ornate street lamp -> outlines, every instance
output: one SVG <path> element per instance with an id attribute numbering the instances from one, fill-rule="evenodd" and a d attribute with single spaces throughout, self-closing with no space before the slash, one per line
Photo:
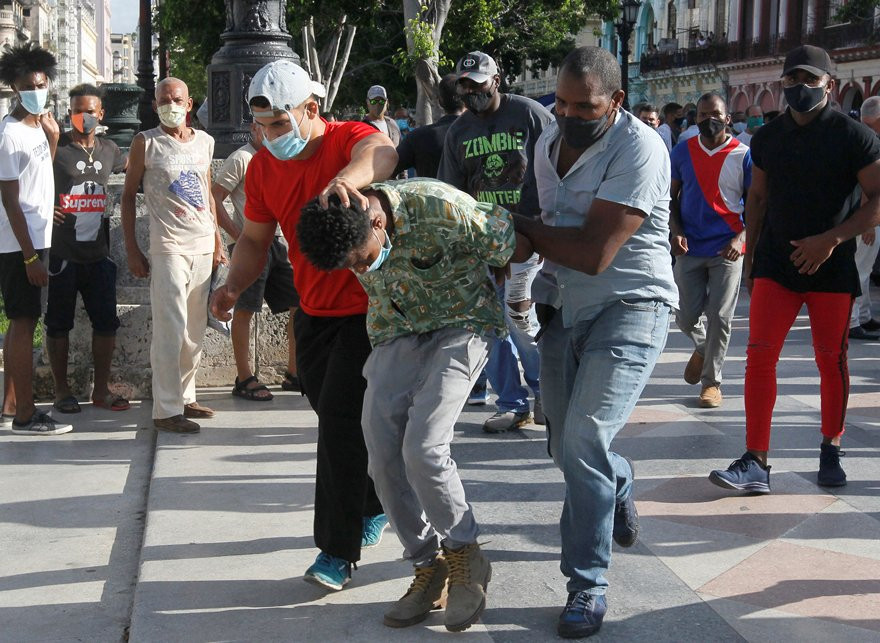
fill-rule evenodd
<path id="1" fill-rule="evenodd" d="M 641 5 L 640 0 L 623 0 L 621 3 L 621 14 L 620 19 L 615 25 L 618 36 L 621 43 L 621 56 L 622 88 L 625 93 L 623 107 L 628 110 L 629 108 L 629 93 L 628 89 L 629 79 L 629 40 L 635 25 Z"/>

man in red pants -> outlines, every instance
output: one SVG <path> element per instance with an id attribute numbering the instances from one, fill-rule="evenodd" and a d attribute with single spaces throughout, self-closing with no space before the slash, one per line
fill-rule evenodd
<path id="1" fill-rule="evenodd" d="M 845 486 L 847 478 L 838 460 L 848 397 L 847 337 L 852 299 L 860 293 L 855 259 L 855 237 L 880 223 L 880 141 L 869 128 L 833 110 L 828 101 L 834 86 L 829 55 L 821 48 L 805 45 L 788 52 L 781 81 L 789 107 L 784 114 L 758 130 L 751 142 L 753 173 L 746 208 L 746 236 L 750 241 L 744 258 L 751 298 L 745 389 L 746 427 L 746 453 L 724 470 L 713 470 L 708 478 L 719 487 L 762 493 L 770 493 L 768 457 L 772 413 L 776 397 L 776 366 L 784 341 L 803 303 L 807 306 L 821 385 L 821 443 L 818 482 L 822 486 Z M 853 208 L 851 194 L 859 184 L 866 198 L 863 206 Z"/>

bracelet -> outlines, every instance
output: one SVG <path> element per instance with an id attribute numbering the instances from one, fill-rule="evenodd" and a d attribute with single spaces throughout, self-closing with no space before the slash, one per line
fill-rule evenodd
<path id="1" fill-rule="evenodd" d="M 35 251 L 34 255 L 27 259 L 24 259 L 23 263 L 26 265 L 29 265 L 33 263 L 39 259 L 39 255 Z"/>

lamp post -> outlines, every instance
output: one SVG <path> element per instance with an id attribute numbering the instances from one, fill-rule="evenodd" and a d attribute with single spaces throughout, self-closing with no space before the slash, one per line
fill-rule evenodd
<path id="1" fill-rule="evenodd" d="M 641 5 L 640 0 L 623 0 L 621 4 L 621 15 L 619 20 L 615 25 L 617 33 L 621 43 L 621 56 L 622 88 L 625 93 L 623 104 L 624 109 L 629 110 L 629 93 L 628 89 L 629 81 L 629 40 L 635 25 Z"/>
<path id="2" fill-rule="evenodd" d="M 139 58 L 137 74 L 137 83 L 143 90 L 140 101 L 138 112 L 138 117 L 140 121 L 142 130 L 150 129 L 158 125 L 158 117 L 152 107 L 155 91 L 154 70 L 152 54 L 152 13 L 151 0 L 140 0 L 138 33 L 139 43 Z"/>

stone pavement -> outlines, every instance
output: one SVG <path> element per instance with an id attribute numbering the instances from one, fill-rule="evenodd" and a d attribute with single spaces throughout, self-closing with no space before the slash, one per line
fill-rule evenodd
<path id="1" fill-rule="evenodd" d="M 150 427 L 149 401 L 120 414 L 84 406 L 71 435 L 37 439 L 0 432 L 0 641 L 287 641 L 555 640 L 555 620 L 566 596 L 558 565 L 561 476 L 546 456 L 543 429 L 532 427 L 499 436 L 484 436 L 479 425 L 491 410 L 467 408 L 457 427 L 453 450 L 494 567 L 484 619 L 462 635 L 446 633 L 440 612 L 415 627 L 395 631 L 381 626 L 382 609 L 408 587 L 410 570 L 390 529 L 379 546 L 365 552 L 349 588 L 329 595 L 300 580 L 315 555 L 311 535 L 316 419 L 301 396 L 283 393 L 266 405 L 232 398 L 226 390 L 205 390 L 199 399 L 220 411 L 196 437 L 156 434 Z M 610 576 L 609 614 L 597 641 L 880 641 L 880 394 L 876 356 L 880 343 L 856 343 L 850 347 L 851 395 L 844 449 L 849 485 L 834 492 L 817 488 L 819 385 L 805 317 L 800 317 L 784 352 L 773 438 L 771 496 L 744 496 L 723 491 L 705 480 L 710 469 L 724 466 L 743 452 L 743 382 L 746 302 L 741 302 L 725 377 L 725 405 L 718 410 L 696 408 L 697 389 L 680 379 L 690 352 L 686 339 L 675 330 L 632 419 L 615 442 L 618 451 L 635 459 L 642 538 L 632 550 L 615 550 Z"/>

